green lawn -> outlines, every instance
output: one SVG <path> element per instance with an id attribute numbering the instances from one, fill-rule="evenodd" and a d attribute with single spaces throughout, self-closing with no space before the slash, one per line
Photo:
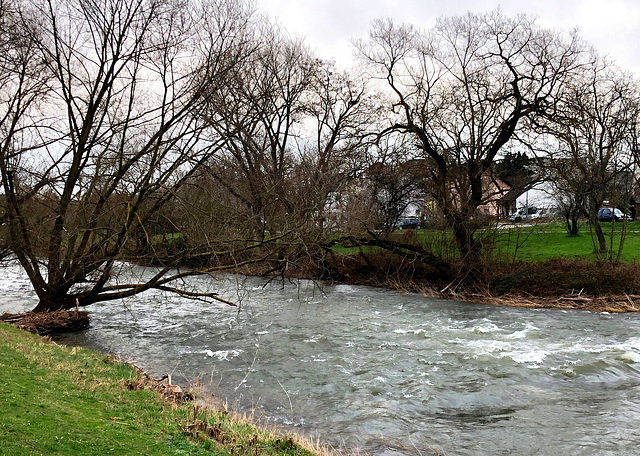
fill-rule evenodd
<path id="1" fill-rule="evenodd" d="M 96 352 L 79 348 L 64 348 L 5 324 L 0 324 L 0 456 L 47 455 L 312 455 L 287 438 L 278 437 L 259 430 L 241 421 L 233 420 L 226 414 L 210 412 L 200 418 L 217 427 L 217 440 L 197 439 L 186 436 L 183 429 L 194 422 L 192 406 L 172 406 L 163 401 L 156 392 L 148 390 L 131 391 L 126 387 L 127 381 L 137 379 L 137 373 L 128 365 L 116 362 Z"/>
<path id="2" fill-rule="evenodd" d="M 589 225 L 584 224 L 578 236 L 569 236 L 563 223 L 546 223 L 532 226 L 512 225 L 499 229 L 490 229 L 478 232 L 477 236 L 485 236 L 488 244 L 494 246 L 494 255 L 503 260 L 517 260 L 527 262 L 537 262 L 560 258 L 595 260 L 594 245 Z M 433 230 L 405 230 L 392 233 L 392 239 L 422 244 L 431 251 L 445 258 L 456 257 L 451 231 Z M 640 222 L 631 222 L 626 225 L 627 232 L 621 258 L 622 262 L 630 263 L 640 261 Z M 614 224 L 613 242 L 611 246 L 611 223 L 602 223 L 609 247 L 613 246 L 614 260 L 619 247 L 622 223 Z M 337 244 L 333 250 L 337 253 L 345 255 L 359 253 L 360 248 L 346 248 Z M 374 247 L 363 247 L 362 251 L 366 253 L 382 250 Z"/>
<path id="3" fill-rule="evenodd" d="M 563 224 L 558 223 L 542 224 L 530 227 L 517 227 L 498 230 L 496 234 L 496 249 L 498 254 L 509 259 L 515 259 L 526 262 L 543 261 L 560 258 L 596 260 L 593 239 L 590 233 L 588 224 L 584 226 L 578 236 L 569 236 Z M 640 222 L 633 222 L 626 225 L 627 233 L 622 252 L 621 260 L 628 263 L 640 261 Z M 622 225 L 619 223 L 614 225 L 615 230 L 613 234 L 613 248 L 614 258 L 618 251 Z M 611 235 L 611 225 L 603 222 L 602 226 L 610 247 Z"/>

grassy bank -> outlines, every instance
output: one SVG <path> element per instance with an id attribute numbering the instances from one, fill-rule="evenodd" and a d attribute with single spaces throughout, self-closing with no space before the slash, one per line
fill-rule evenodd
<path id="1" fill-rule="evenodd" d="M 199 410 L 192 405 L 171 405 L 155 391 L 139 388 L 143 382 L 139 374 L 130 366 L 86 349 L 63 347 L 5 324 L 0 324 L 0 454 L 4 456 L 17 455 L 227 455 L 310 455 L 317 454 L 304 449 L 290 438 L 259 430 L 245 421 L 233 418 L 228 413 Z"/>

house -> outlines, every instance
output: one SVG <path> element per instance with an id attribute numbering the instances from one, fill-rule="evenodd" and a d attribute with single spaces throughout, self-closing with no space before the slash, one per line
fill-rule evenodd
<path id="1" fill-rule="evenodd" d="M 508 195 L 513 193 L 513 190 L 509 184 L 498 178 L 492 178 L 488 176 L 483 180 L 483 189 L 485 196 L 485 203 L 478 207 L 478 212 L 484 215 L 498 218 L 508 216 L 510 213 L 511 206 L 506 203 Z"/>
<path id="2" fill-rule="evenodd" d="M 553 188 L 551 183 L 547 181 L 540 181 L 523 191 L 516 199 L 516 204 L 517 208 L 524 207 L 531 207 L 544 208 L 550 211 L 556 209 L 557 203 L 554 194 Z"/>
<path id="3" fill-rule="evenodd" d="M 519 211 L 524 213 L 531 214 L 533 209 L 534 212 L 542 210 L 547 216 L 557 212 L 558 204 L 554 195 L 552 182 L 544 181 L 535 182 L 535 181 L 523 187 L 517 187 L 512 189 L 501 198 L 499 202 L 501 212 L 499 216 L 503 218 L 515 215 Z"/>

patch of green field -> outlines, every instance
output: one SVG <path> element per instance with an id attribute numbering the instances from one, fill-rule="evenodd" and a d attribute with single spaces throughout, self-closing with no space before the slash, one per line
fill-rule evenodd
<path id="1" fill-rule="evenodd" d="M 499 259 L 508 261 L 541 262 L 559 258 L 576 259 L 595 261 L 597 257 L 594 253 L 594 239 L 587 224 L 582 227 L 579 236 L 568 236 L 565 224 L 560 223 L 548 223 L 529 226 L 515 224 L 498 229 L 493 228 L 479 231 L 477 235 L 485 238 L 486 245 L 494 248 L 493 254 Z M 389 235 L 391 239 L 403 242 L 420 244 L 430 251 L 444 258 L 455 258 L 457 255 L 451 230 L 413 230 L 397 231 Z M 640 222 L 626 223 L 626 235 L 620 260 L 627 263 L 640 261 Z M 614 260 L 617 256 L 623 227 L 622 223 L 611 224 L 603 222 L 602 226 Z M 336 244 L 333 249 L 336 253 L 347 255 L 376 252 L 383 250 L 375 247 L 344 247 Z"/>
<path id="2" fill-rule="evenodd" d="M 346 247 L 339 244 L 333 245 L 332 251 L 338 254 L 343 255 L 356 255 L 360 253 L 372 253 L 383 250 L 378 247 L 367 246 L 357 247 Z"/>
<path id="3" fill-rule="evenodd" d="M 507 259 L 514 259 L 527 262 L 546 261 L 559 258 L 594 260 L 598 259 L 594 253 L 594 239 L 591 235 L 588 224 L 584 226 L 578 236 L 569 236 L 563 224 L 558 223 L 544 224 L 528 227 L 516 227 L 497 230 L 495 240 L 496 254 Z M 640 261 L 640 222 L 627 223 L 626 229 L 627 231 L 621 257 L 622 262 L 631 262 Z M 620 223 L 614 225 L 612 233 L 610 224 L 602 223 L 603 229 L 614 258 L 615 260 L 618 251 L 623 227 Z"/>
<path id="4" fill-rule="evenodd" d="M 0 454 L 4 456 L 45 455 L 312 455 L 289 439 L 275 436 L 221 413 L 209 412 L 206 418 L 219 429 L 218 440 L 186 437 L 183 429 L 193 422 L 193 406 L 170 406 L 151 390 L 129 391 L 126 387 L 127 380 L 136 380 L 137 373 L 129 366 L 90 350 L 62 347 L 4 324 L 0 324 Z"/>
<path id="5" fill-rule="evenodd" d="M 165 243 L 169 244 L 176 243 L 185 242 L 186 238 L 184 234 L 180 232 L 172 232 L 174 233 L 169 233 L 150 236 L 150 240 L 151 244 L 157 245 L 158 244 Z"/>

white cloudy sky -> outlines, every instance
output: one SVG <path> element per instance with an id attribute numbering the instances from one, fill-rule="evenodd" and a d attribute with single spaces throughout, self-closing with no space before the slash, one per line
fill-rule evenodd
<path id="1" fill-rule="evenodd" d="M 491 0 L 257 0 L 257 7 L 285 27 L 291 33 L 304 36 L 307 44 L 323 58 L 336 60 L 340 66 L 347 66 L 351 58 L 350 38 L 366 38 L 371 22 L 376 18 L 391 17 L 400 22 L 408 22 L 421 27 L 430 27 L 438 16 L 462 14 L 468 11 L 483 12 L 500 7 L 506 15 L 513 16 L 522 11 L 538 18 L 538 23 L 544 26 L 567 30 L 578 27 L 583 37 L 595 45 L 600 51 L 613 57 L 622 68 L 631 70 L 640 76 L 640 0 L 506 0 L 501 1 Z"/>

